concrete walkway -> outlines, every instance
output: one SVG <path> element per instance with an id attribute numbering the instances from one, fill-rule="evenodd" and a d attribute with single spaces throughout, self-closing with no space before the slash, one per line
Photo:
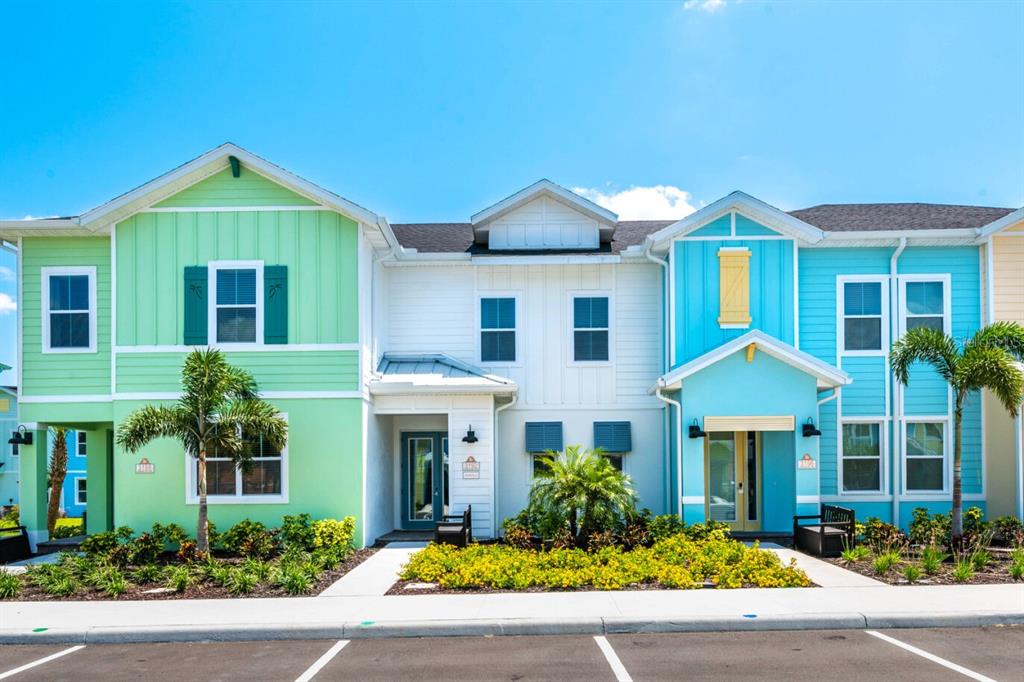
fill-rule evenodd
<path id="1" fill-rule="evenodd" d="M 788 565 L 792 559 L 796 559 L 796 565 L 805 572 L 812 582 L 823 588 L 844 587 L 880 587 L 888 584 L 816 558 L 804 553 L 774 545 L 765 544 L 761 547 L 777 554 L 784 564 Z"/>
<path id="2" fill-rule="evenodd" d="M 356 596 L 383 596 L 397 580 L 403 565 L 408 562 L 410 556 L 426 546 L 426 542 L 391 542 L 368 558 L 321 593 L 321 597 Z"/>

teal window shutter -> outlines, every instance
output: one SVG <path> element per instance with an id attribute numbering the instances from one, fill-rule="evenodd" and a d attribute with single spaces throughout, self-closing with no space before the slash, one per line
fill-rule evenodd
<path id="1" fill-rule="evenodd" d="M 526 430 L 526 452 L 545 452 L 549 450 L 558 451 L 563 450 L 563 437 L 562 422 L 527 422 L 525 426 Z"/>
<path id="2" fill-rule="evenodd" d="M 601 448 L 608 453 L 624 453 L 632 451 L 631 434 L 631 423 L 627 421 L 612 421 L 608 422 L 594 422 L 594 448 Z"/>
<path id="3" fill-rule="evenodd" d="M 288 311 L 287 266 L 282 265 L 264 266 L 264 344 L 288 344 Z"/>
<path id="4" fill-rule="evenodd" d="M 208 341 L 208 275 L 206 266 L 185 266 L 184 271 L 184 305 L 183 344 L 188 345 L 206 345 Z"/>

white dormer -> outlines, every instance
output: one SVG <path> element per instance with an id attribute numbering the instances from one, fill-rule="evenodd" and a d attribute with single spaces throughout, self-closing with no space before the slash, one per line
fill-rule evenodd
<path id="1" fill-rule="evenodd" d="M 492 250 L 598 249 L 602 242 L 610 242 L 617 220 L 617 215 L 566 189 L 547 180 L 541 180 L 471 217 L 475 243 L 485 244 Z"/>

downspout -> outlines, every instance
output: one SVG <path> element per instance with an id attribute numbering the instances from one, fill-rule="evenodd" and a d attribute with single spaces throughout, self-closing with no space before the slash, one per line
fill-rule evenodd
<path id="1" fill-rule="evenodd" d="M 682 473 L 682 406 L 680 402 L 669 397 L 663 394 L 664 386 L 659 378 L 659 384 L 655 391 L 656 397 L 668 406 L 675 406 L 677 412 L 676 427 L 677 453 L 677 496 L 678 500 L 677 507 L 677 513 L 682 520 L 683 509 L 682 500 L 683 496 L 682 485 L 683 480 Z M 668 459 L 666 456 L 666 464 Z"/>
<path id="2" fill-rule="evenodd" d="M 1024 433 L 1021 432 L 1024 427 L 1024 419 L 1019 412 L 1017 417 L 1014 421 L 1015 427 L 1016 480 L 1016 513 L 1018 518 L 1024 518 Z"/>
<path id="3" fill-rule="evenodd" d="M 833 391 L 828 397 L 818 400 L 817 404 L 819 408 L 823 405 L 827 403 L 837 399 L 839 397 L 841 388 L 840 386 L 835 386 Z M 820 411 L 818 417 L 820 421 Z"/>
<path id="4" fill-rule="evenodd" d="M 667 372 L 669 367 L 669 321 L 670 317 L 668 309 L 669 301 L 669 276 L 667 259 L 661 259 L 652 254 L 653 242 L 648 240 L 645 244 L 644 255 L 646 259 L 657 264 L 662 268 L 663 288 L 663 305 L 662 309 L 663 321 L 663 332 L 662 336 L 663 346 L 662 373 Z M 667 419 L 663 429 L 663 451 L 665 455 L 663 459 L 663 480 L 667 482 L 670 478 L 670 461 L 671 441 L 669 420 Z M 660 394 L 660 387 L 656 392 L 657 397 L 668 405 L 671 403 L 679 406 L 679 417 L 681 421 L 681 407 L 679 403 L 666 398 Z M 669 509 L 671 505 L 670 486 L 666 485 L 664 491 L 664 497 L 665 509 Z M 666 414 L 670 414 L 670 409 L 666 409 Z M 681 497 L 681 487 L 679 493 Z"/>
<path id="5" fill-rule="evenodd" d="M 498 456 L 499 414 L 517 403 L 518 394 L 513 392 L 511 401 L 494 409 L 494 416 L 493 439 L 493 451 L 492 455 L 493 459 L 492 486 L 492 498 L 494 507 L 491 514 L 492 520 L 492 536 L 497 538 L 498 532 L 498 503 L 499 499 L 498 492 L 499 488 L 496 483 L 498 472 Z"/>
<path id="6" fill-rule="evenodd" d="M 893 422 L 893 433 L 891 437 L 893 446 L 892 471 L 892 524 L 900 527 L 900 495 L 903 441 L 902 437 L 903 427 L 903 386 L 896 381 L 895 373 L 890 369 L 888 378 L 892 398 Z M 898 332 L 898 260 L 907 245 L 907 238 L 902 236 L 890 259 L 890 307 L 889 311 L 890 323 L 890 347 Z"/>

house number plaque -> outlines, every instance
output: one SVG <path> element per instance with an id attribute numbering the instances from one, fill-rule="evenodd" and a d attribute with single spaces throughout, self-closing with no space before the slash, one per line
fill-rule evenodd
<path id="1" fill-rule="evenodd" d="M 810 453 L 805 453 L 802 457 L 797 463 L 797 469 L 816 469 L 818 463 L 808 454 Z"/>
<path id="2" fill-rule="evenodd" d="M 471 454 L 462 464 L 462 479 L 480 479 L 480 464 Z"/>
<path id="3" fill-rule="evenodd" d="M 149 459 L 144 457 L 135 465 L 135 470 L 137 474 L 153 474 L 155 470 L 155 465 L 148 460 Z"/>

